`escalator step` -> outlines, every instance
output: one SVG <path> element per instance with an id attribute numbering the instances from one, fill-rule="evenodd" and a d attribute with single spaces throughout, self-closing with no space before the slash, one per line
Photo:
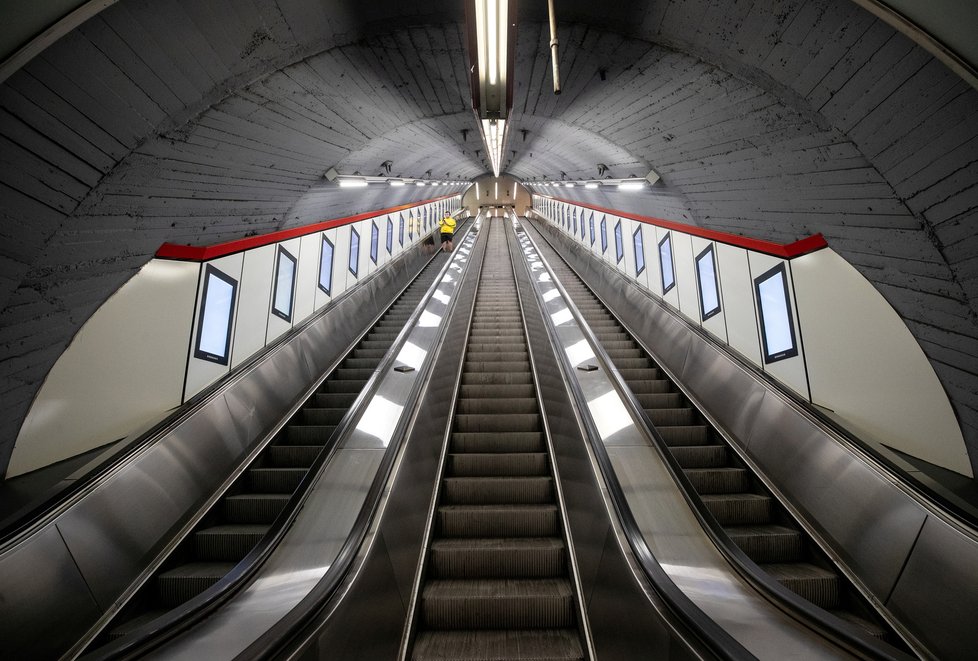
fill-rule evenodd
<path id="1" fill-rule="evenodd" d="M 490 351 L 467 351 L 465 358 L 466 362 L 481 363 L 490 363 L 494 361 L 519 362 L 524 362 L 528 361 L 529 355 L 527 351 L 502 351 L 492 350 Z"/>
<path id="2" fill-rule="evenodd" d="M 728 459 L 727 448 L 723 445 L 703 445 L 701 446 L 671 446 L 670 450 L 682 468 L 710 468 L 725 466 Z"/>
<path id="3" fill-rule="evenodd" d="M 289 425 L 285 431 L 284 444 L 291 445 L 325 445 L 336 429 L 336 425 Z"/>
<path id="4" fill-rule="evenodd" d="M 436 578 L 538 578 L 560 576 L 566 572 L 566 557 L 564 543 L 558 538 L 491 538 L 487 539 L 467 538 L 439 539 L 431 544 L 431 567 Z"/>
<path id="5" fill-rule="evenodd" d="M 858 627 L 864 631 L 870 636 L 879 640 L 885 640 L 888 638 L 887 633 L 881 626 L 854 613 L 848 611 L 832 610 L 831 613 L 837 617 Z"/>
<path id="6" fill-rule="evenodd" d="M 335 426 L 340 422 L 349 409 L 348 407 L 342 408 L 316 408 L 308 407 L 302 409 L 297 417 L 296 424 L 304 426 Z"/>
<path id="7" fill-rule="evenodd" d="M 324 447 L 317 445 L 310 446 L 292 445 L 284 445 L 276 444 L 268 447 L 268 451 L 266 456 L 268 464 L 273 467 L 292 467 L 309 469 Z"/>
<path id="8" fill-rule="evenodd" d="M 261 467 L 248 470 L 248 480 L 252 491 L 259 493 L 267 493 L 290 494 L 295 490 L 301 480 L 305 475 L 307 470 L 303 468 L 285 468 Z"/>
<path id="9" fill-rule="evenodd" d="M 677 392 L 673 392 L 657 393 L 651 392 L 649 393 L 635 393 L 636 398 L 641 406 L 647 410 L 661 408 L 675 408 L 679 406 L 681 402 L 681 395 Z"/>
<path id="10" fill-rule="evenodd" d="M 382 348 L 368 348 L 358 347 L 353 352 L 353 357 L 358 358 L 370 358 L 379 360 L 383 358 L 386 353 L 386 349 Z"/>
<path id="11" fill-rule="evenodd" d="M 687 426 L 669 426 L 657 428 L 657 430 L 668 446 L 708 445 L 710 441 L 708 432 L 708 428 L 704 425 L 691 425 Z M 650 414 L 653 410 L 645 411 Z"/>
<path id="12" fill-rule="evenodd" d="M 541 430 L 539 414 L 496 414 L 492 415 L 470 414 L 460 414 L 455 416 L 455 431 L 464 433 L 469 432 L 527 432 Z"/>
<path id="13" fill-rule="evenodd" d="M 500 385 L 462 385 L 460 392 L 460 398 L 488 398 L 492 397 L 507 398 L 520 398 L 533 397 L 535 392 L 533 384 L 502 384 Z"/>
<path id="14" fill-rule="evenodd" d="M 367 379 L 335 379 L 331 378 L 324 382 L 320 388 L 320 392 L 325 393 L 354 393 L 358 394 L 362 390 L 366 383 Z"/>
<path id="15" fill-rule="evenodd" d="M 684 471 L 699 494 L 725 494 L 746 492 L 749 488 L 748 472 L 744 469 L 731 467 L 722 467 L 718 468 L 706 468 L 688 469 Z"/>
<path id="16" fill-rule="evenodd" d="M 443 502 L 450 504 L 540 504 L 553 502 L 554 498 L 552 481 L 549 476 L 543 477 L 529 476 L 527 477 L 452 477 L 443 479 Z"/>
<path id="17" fill-rule="evenodd" d="M 645 357 L 633 358 L 613 357 L 612 362 L 618 370 L 646 369 L 654 367 L 652 361 Z"/>
<path id="18" fill-rule="evenodd" d="M 363 369 L 376 370 L 380 363 L 380 359 L 376 358 L 368 358 L 351 357 L 342 361 L 342 368 Z"/>
<path id="19" fill-rule="evenodd" d="M 681 408 L 660 408 L 650 409 L 646 411 L 652 423 L 657 427 L 664 426 L 688 426 L 692 425 L 696 422 L 694 409 L 686 407 Z"/>
<path id="20" fill-rule="evenodd" d="M 795 562 L 801 559 L 803 551 L 803 539 L 800 531 L 780 525 L 762 525 L 760 526 L 731 526 L 724 528 L 727 534 L 747 556 L 757 563 L 782 563 Z"/>
<path id="21" fill-rule="evenodd" d="M 648 367 L 643 368 L 634 368 L 618 369 L 624 379 L 630 384 L 633 382 L 654 382 L 663 381 L 667 384 L 671 385 L 667 380 L 663 379 L 661 372 L 658 368 Z"/>
<path id="22" fill-rule="evenodd" d="M 634 394 L 663 393 L 673 393 L 673 388 L 671 382 L 665 379 L 629 379 L 626 377 L 627 384 Z M 651 370 L 656 372 L 659 370 Z"/>
<path id="23" fill-rule="evenodd" d="M 464 476 L 516 476 L 549 475 L 549 468 L 546 453 L 537 452 L 535 453 L 459 453 L 449 455 L 445 471 L 446 475 L 459 477 Z"/>
<path id="24" fill-rule="evenodd" d="M 269 529 L 269 525 L 247 524 L 214 526 L 200 530 L 194 534 L 195 554 L 198 559 L 209 561 L 215 561 L 238 562 L 261 541 Z"/>
<path id="25" fill-rule="evenodd" d="M 284 494 L 239 494 L 223 498 L 224 514 L 225 520 L 232 523 L 255 523 L 270 524 L 281 512 L 291 496 Z"/>
<path id="26" fill-rule="evenodd" d="M 351 369 L 340 367 L 334 373 L 336 380 L 356 380 L 361 381 L 365 384 L 368 379 L 373 375 L 374 371 L 373 369 Z"/>
<path id="27" fill-rule="evenodd" d="M 416 661 L 492 661 L 515 660 L 542 661 L 581 661 L 585 658 L 575 629 L 536 629 L 532 630 L 482 630 L 424 631 L 419 633 L 414 645 L 412 659 Z"/>
<path id="28" fill-rule="evenodd" d="M 216 583 L 233 569 L 235 563 L 229 562 L 201 562 L 183 565 L 161 574 L 157 578 L 157 586 L 162 603 L 168 608 L 173 608 L 191 599 Z"/>
<path id="29" fill-rule="evenodd" d="M 702 501 L 721 525 L 742 525 L 767 523 L 771 520 L 772 512 L 772 502 L 770 497 L 757 494 L 742 493 L 738 494 L 702 495 Z"/>
<path id="30" fill-rule="evenodd" d="M 827 609 L 837 608 L 839 602 L 839 580 L 837 575 L 832 572 L 808 563 L 793 563 L 787 564 L 772 563 L 760 565 L 763 569 L 786 587 L 805 599 L 822 608 Z"/>
<path id="31" fill-rule="evenodd" d="M 435 629 L 506 628 L 519 629 L 574 627 L 573 591 L 567 579 L 489 579 L 467 580 L 439 579 L 426 582 L 422 597 L 422 616 L 426 626 Z"/>
<path id="32" fill-rule="evenodd" d="M 533 384 L 532 375 L 528 370 L 515 373 L 497 372 L 475 373 L 463 372 L 461 381 L 462 385 L 483 385 L 516 384 Z"/>
<path id="33" fill-rule="evenodd" d="M 507 414 L 531 414 L 540 412 L 536 398 L 532 397 L 524 398 L 506 398 L 502 397 L 484 398 L 469 398 L 463 397 L 458 400 L 456 414 L 480 414 L 484 415 Z"/>
<path id="34" fill-rule="evenodd" d="M 441 535 L 448 537 L 546 537 L 559 535 L 558 512 L 555 505 L 447 505 L 438 507 L 438 522 Z"/>
<path id="35" fill-rule="evenodd" d="M 331 392 L 329 393 L 316 393 L 313 399 L 309 404 L 314 407 L 323 408 L 350 408 L 359 394 L 355 392 L 345 393 L 337 393 Z"/>
<path id="36" fill-rule="evenodd" d="M 487 343 L 478 343 L 470 342 L 467 346 L 467 352 L 483 352 L 510 351 L 526 351 L 526 345 L 521 337 L 518 341 L 515 339 L 511 341 Z"/>
<path id="37" fill-rule="evenodd" d="M 543 433 L 538 431 L 531 432 L 456 432 L 451 435 L 451 448 L 453 452 L 460 453 L 488 453 L 539 452 L 545 449 Z"/>
<path id="38" fill-rule="evenodd" d="M 505 373 L 524 372 L 529 373 L 529 363 L 527 360 L 513 361 L 496 361 L 492 360 L 484 362 L 479 362 L 466 360 L 464 366 L 465 372 L 482 373 Z"/>

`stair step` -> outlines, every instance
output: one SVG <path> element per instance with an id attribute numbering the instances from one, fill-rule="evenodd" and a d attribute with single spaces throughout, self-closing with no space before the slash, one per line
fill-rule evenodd
<path id="1" fill-rule="evenodd" d="M 289 499 L 291 495 L 266 493 L 268 494 L 240 494 L 227 497 L 223 499 L 224 517 L 228 522 L 235 523 L 271 524 L 281 512 Z"/>
<path id="2" fill-rule="evenodd" d="M 556 505 L 546 505 L 443 505 L 438 508 L 438 523 L 441 534 L 446 537 L 547 537 L 559 535 L 558 512 Z"/>
<path id="3" fill-rule="evenodd" d="M 706 445 L 710 443 L 709 432 L 707 425 L 689 425 L 685 426 L 675 426 L 657 427 L 657 430 L 668 446 L 677 446 Z"/>
<path id="4" fill-rule="evenodd" d="M 308 471 L 304 468 L 289 468 L 261 467 L 248 470 L 248 482 L 253 492 L 264 493 L 291 494 Z"/>
<path id="5" fill-rule="evenodd" d="M 802 558 L 803 548 L 803 536 L 798 530 L 784 526 L 776 525 L 760 525 L 758 526 L 730 526 L 725 528 L 726 533 L 749 558 L 758 563 L 784 563 L 795 562 Z"/>
<path id="6" fill-rule="evenodd" d="M 543 477 L 450 477 L 443 480 L 442 500 L 445 504 L 541 504 L 553 502 L 554 496 L 552 481 L 549 476 Z"/>
<path id="7" fill-rule="evenodd" d="M 269 446 L 266 457 L 269 465 L 275 467 L 294 467 L 308 469 L 322 451 L 324 447 L 317 445 L 310 446 L 277 444 Z"/>
<path id="8" fill-rule="evenodd" d="M 700 446 L 671 446 L 670 450 L 682 468 L 712 468 L 725 466 L 728 459 L 727 448 L 723 445 L 702 445 Z"/>
<path id="9" fill-rule="evenodd" d="M 728 494 L 706 495 L 701 496 L 703 502 L 721 525 L 738 525 L 761 524 L 770 522 L 772 514 L 772 501 L 769 496 L 757 494 L 742 493 L 740 494 Z"/>
<path id="10" fill-rule="evenodd" d="M 462 433 L 469 432 L 529 432 L 541 430 L 540 414 L 497 414 L 491 415 L 469 414 L 460 414 L 455 416 L 455 430 Z"/>
<path id="11" fill-rule="evenodd" d="M 688 469 L 684 471 L 698 493 L 707 494 L 741 493 L 749 490 L 750 483 L 746 469 L 731 467 L 721 467 L 719 468 L 706 468 Z"/>
<path id="12" fill-rule="evenodd" d="M 539 431 L 532 431 L 528 432 L 456 432 L 451 435 L 451 451 L 455 453 L 492 453 L 537 452 L 545 449 L 543 433 Z"/>
<path id="13" fill-rule="evenodd" d="M 516 476 L 549 475 L 549 469 L 546 452 L 526 453 L 454 453 L 449 455 L 445 471 L 446 475 L 454 477 L 473 476 Z"/>
<path id="14" fill-rule="evenodd" d="M 508 414 L 530 414 L 539 413 L 539 407 L 535 397 L 521 398 L 506 398 L 502 397 L 482 398 L 472 398 L 462 396 L 457 403 L 456 414 L 476 414 L 485 415 Z"/>
<path id="15" fill-rule="evenodd" d="M 535 392 L 533 384 L 501 384 L 495 385 L 491 384 L 489 385 L 463 385 L 460 390 L 460 398 L 486 398 L 490 397 L 509 398 L 522 398 L 533 397 Z"/>
<path id="16" fill-rule="evenodd" d="M 576 629 L 492 630 L 423 631 L 418 634 L 413 647 L 412 660 L 417 661 L 581 661 L 585 658 Z"/>
<path id="17" fill-rule="evenodd" d="M 208 561 L 238 562 L 261 541 L 269 529 L 269 525 L 251 524 L 233 524 L 209 527 L 198 531 L 194 534 L 195 553 L 197 558 Z"/>
<path id="18" fill-rule="evenodd" d="M 559 537 L 547 538 L 460 538 L 438 539 L 431 544 L 430 565 L 435 577 L 442 578 L 535 578 L 561 576 L 566 573 L 566 556 L 564 544 Z"/>
<path id="19" fill-rule="evenodd" d="M 836 608 L 839 604 L 839 580 L 837 575 L 832 572 L 808 563 L 768 563 L 759 566 L 790 590 L 819 607 L 825 609 Z"/>
<path id="20" fill-rule="evenodd" d="M 426 583 L 422 596 L 422 616 L 426 627 L 437 629 L 504 628 L 522 629 L 570 627 L 574 625 L 573 591 L 567 579 L 479 579 L 475 580 L 437 579 Z"/>
<path id="21" fill-rule="evenodd" d="M 522 371 L 514 373 L 500 372 L 490 372 L 474 373 L 466 371 L 462 373 L 461 385 L 489 385 L 512 384 L 533 384 L 531 371 Z"/>
<path id="22" fill-rule="evenodd" d="M 657 408 L 647 409 L 646 411 L 652 423 L 657 427 L 672 426 L 692 426 L 696 421 L 696 413 L 692 408 L 684 407 L 679 407 L 675 408 Z"/>
<path id="23" fill-rule="evenodd" d="M 324 446 L 329 440 L 336 428 L 336 425 L 289 425 L 286 429 L 283 444 L 303 446 L 314 445 Z"/>
<path id="24" fill-rule="evenodd" d="M 340 422 L 345 414 L 349 411 L 349 407 L 333 408 L 318 408 L 308 407 L 302 409 L 296 417 L 296 424 L 306 426 L 335 426 Z"/>
<path id="25" fill-rule="evenodd" d="M 198 562 L 179 566 L 158 576 L 156 581 L 161 602 L 169 608 L 175 607 L 195 597 L 216 583 L 233 569 L 235 562 Z"/>

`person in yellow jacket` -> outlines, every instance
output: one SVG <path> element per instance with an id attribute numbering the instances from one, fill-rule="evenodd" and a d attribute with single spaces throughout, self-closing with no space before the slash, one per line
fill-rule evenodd
<path id="1" fill-rule="evenodd" d="M 447 251 L 451 251 L 453 248 L 452 240 L 456 226 L 456 221 L 452 215 L 447 212 L 439 224 L 442 248 Z"/>

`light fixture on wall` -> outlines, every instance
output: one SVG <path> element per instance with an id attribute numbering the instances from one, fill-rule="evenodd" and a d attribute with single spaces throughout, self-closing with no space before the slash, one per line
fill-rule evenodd
<path id="1" fill-rule="evenodd" d="M 472 74 L 473 108 L 475 112 L 494 176 L 499 177 L 508 130 L 507 118 L 512 104 L 511 69 L 511 44 L 515 34 L 515 22 L 513 22 L 510 4 L 513 0 L 471 0 L 467 5 L 467 18 L 470 28 L 469 48 Z"/>

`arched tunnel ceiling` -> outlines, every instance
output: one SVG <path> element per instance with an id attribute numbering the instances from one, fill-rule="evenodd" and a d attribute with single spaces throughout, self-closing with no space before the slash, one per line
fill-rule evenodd
<path id="1" fill-rule="evenodd" d="M 220 0 L 120 0 L 47 49 L 0 87 L 0 228 L 5 242 L 0 264 L 0 377 L 5 395 L 0 429 L 0 466 L 4 466 L 21 421 L 42 379 L 81 323 L 165 241 L 206 244 L 426 197 L 431 189 L 340 191 L 322 179 L 326 169 L 377 175 L 388 160 L 394 175 L 475 178 L 487 165 L 470 106 L 461 2 L 265 0 L 243 3 Z M 783 242 L 820 231 L 891 300 L 931 358 L 959 414 L 974 461 L 978 455 L 978 267 L 974 229 L 978 98 L 975 91 L 905 37 L 847 0 L 692 0 L 606 5 L 568 0 L 558 3 L 564 93 L 552 95 L 545 4 L 521 3 L 512 129 L 504 169 L 522 178 L 594 178 L 600 162 L 616 177 L 659 171 L 664 180 L 646 195 L 591 194 L 590 202 Z"/>

